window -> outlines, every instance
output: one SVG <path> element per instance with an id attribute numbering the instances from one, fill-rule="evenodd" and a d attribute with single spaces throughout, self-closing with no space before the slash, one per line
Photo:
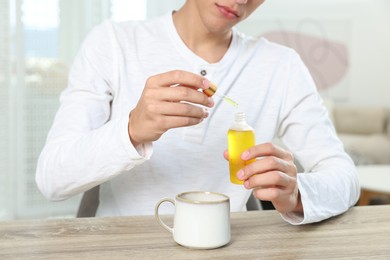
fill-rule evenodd
<path id="1" fill-rule="evenodd" d="M 22 23 L 24 28 L 25 44 L 25 51 L 26 57 L 54 57 L 58 56 L 58 32 L 60 20 L 59 17 L 59 0 L 24 0 L 22 3 Z"/>
<path id="2" fill-rule="evenodd" d="M 6 0 L 0 2 L 0 74 L 0 150 L 0 219 L 52 217 L 61 216 L 75 216 L 78 207 L 80 196 L 61 202 L 50 202 L 45 199 L 38 190 L 35 183 L 36 164 L 59 104 L 58 98 L 61 91 L 66 87 L 69 67 L 79 47 L 81 42 L 92 27 L 110 17 L 115 20 L 119 21 L 131 19 L 135 20 L 144 19 L 146 15 L 146 1 L 110 0 Z"/>

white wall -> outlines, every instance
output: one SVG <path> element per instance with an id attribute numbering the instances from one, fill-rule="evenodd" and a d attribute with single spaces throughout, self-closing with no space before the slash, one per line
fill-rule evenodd
<path id="1" fill-rule="evenodd" d="M 321 93 L 324 97 L 332 99 L 336 103 L 367 106 L 383 105 L 390 107 L 390 1 L 386 0 L 297 0 L 293 1 L 277 0 L 268 0 L 246 21 L 238 27 L 244 31 L 255 36 L 274 29 L 291 30 L 298 30 L 318 36 L 324 36 L 331 40 L 344 43 L 348 48 L 349 66 L 344 78 L 334 88 L 338 91 L 322 91 Z M 311 21 L 305 28 L 300 27 L 302 21 Z"/>
<path id="2" fill-rule="evenodd" d="M 147 18 L 152 17 L 164 14 L 172 10 L 177 10 L 183 5 L 185 1 L 183 0 L 162 0 L 164 1 L 158 0 L 146 0 L 147 2 Z"/>

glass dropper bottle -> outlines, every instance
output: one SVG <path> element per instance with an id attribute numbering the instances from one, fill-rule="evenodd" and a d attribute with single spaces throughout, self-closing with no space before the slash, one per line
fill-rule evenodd
<path id="1" fill-rule="evenodd" d="M 237 178 L 237 172 L 245 166 L 255 161 L 254 159 L 246 161 L 241 159 L 241 154 L 246 150 L 251 147 L 255 146 L 255 136 L 254 129 L 247 123 L 246 118 L 244 112 L 237 112 L 235 115 L 233 124 L 231 126 L 228 131 L 228 147 L 229 161 L 230 181 L 235 184 L 243 184 L 243 181 Z"/>

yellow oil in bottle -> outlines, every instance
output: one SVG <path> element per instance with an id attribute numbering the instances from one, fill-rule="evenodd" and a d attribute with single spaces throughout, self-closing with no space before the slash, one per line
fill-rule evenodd
<path id="1" fill-rule="evenodd" d="M 245 166 L 255 161 L 255 159 L 245 161 L 241 159 L 241 154 L 246 150 L 251 147 L 255 145 L 255 135 L 253 129 L 246 123 L 245 118 L 245 113 L 240 112 L 235 115 L 235 121 L 231 128 L 228 131 L 228 147 L 229 161 L 230 181 L 235 184 L 243 184 L 243 181 L 237 179 L 237 172 Z"/>

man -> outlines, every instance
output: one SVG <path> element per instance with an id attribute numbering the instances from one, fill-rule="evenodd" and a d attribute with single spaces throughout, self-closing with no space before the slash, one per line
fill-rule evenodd
<path id="1" fill-rule="evenodd" d="M 37 184 L 47 197 L 54 200 L 64 199 L 97 185 L 101 185 L 98 216 L 153 214 L 154 205 L 160 198 L 191 190 L 205 190 L 221 192 L 230 197 L 232 211 L 245 210 L 245 204 L 252 190 L 257 199 L 270 200 L 285 220 L 293 224 L 316 222 L 344 212 L 357 201 L 359 194 L 358 178 L 352 161 L 343 150 L 307 69 L 294 51 L 263 39 L 254 39 L 238 32 L 233 26 L 245 19 L 265 1 L 259 0 L 188 0 L 178 11 L 143 22 L 112 23 L 106 22 L 94 29 L 86 39 L 75 61 L 70 75 L 68 88 L 61 94 L 61 105 L 38 163 Z M 221 155 L 228 159 L 226 148 L 226 135 L 236 110 L 220 99 L 207 97 L 201 90 L 210 88 L 210 81 L 219 85 L 218 92 L 229 96 L 239 103 L 239 109 L 246 112 L 248 123 L 255 129 L 257 145 L 244 152 L 241 157 L 245 160 L 258 159 L 237 172 L 237 177 L 245 182 L 243 186 L 230 184 L 227 164 Z M 275 137 L 280 138 L 289 150 L 283 149 L 271 143 Z M 297 173 L 293 154 L 305 169 L 305 173 Z"/>

